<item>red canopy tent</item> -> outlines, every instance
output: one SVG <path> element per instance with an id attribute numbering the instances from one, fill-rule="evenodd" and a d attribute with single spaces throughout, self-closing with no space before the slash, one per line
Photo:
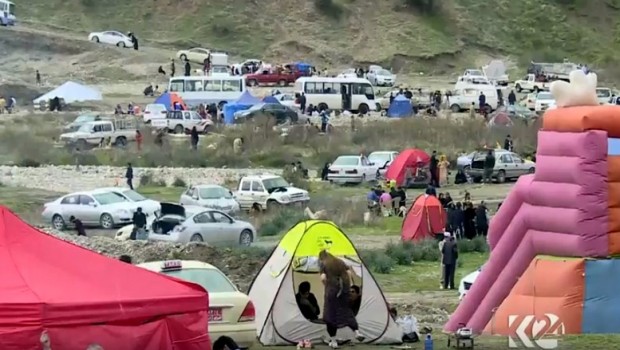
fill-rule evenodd
<path id="1" fill-rule="evenodd" d="M 200 350 L 212 348 L 207 330 L 208 318 L 208 296 L 204 289 L 197 285 L 145 270 L 96 253 L 42 232 L 30 226 L 5 207 L 0 206 L 0 265 L 2 277 L 0 281 L 0 350 L 41 350 L 40 338 L 44 330 L 48 333 L 52 349 L 75 350 L 84 350 L 91 344 L 100 344 L 104 349 L 125 350 Z"/>
<path id="2" fill-rule="evenodd" d="M 425 194 L 417 197 L 405 216 L 402 227 L 401 236 L 401 240 L 411 240 L 415 241 L 424 239 L 435 238 L 437 234 L 443 233 L 445 229 L 446 219 L 446 213 L 437 197 Z"/>
<path id="3" fill-rule="evenodd" d="M 386 171 L 385 178 L 389 180 L 395 180 L 398 185 L 401 186 L 405 185 L 406 176 L 408 171 L 410 172 L 410 176 L 415 177 L 417 170 L 428 165 L 430 161 L 430 156 L 425 151 L 418 149 L 406 149 L 398 155 L 390 165 Z"/>

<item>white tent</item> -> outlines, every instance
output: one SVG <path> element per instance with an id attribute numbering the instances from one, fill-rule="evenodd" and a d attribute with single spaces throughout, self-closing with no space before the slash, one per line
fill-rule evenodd
<path id="1" fill-rule="evenodd" d="M 71 81 L 68 81 L 49 92 L 33 100 L 34 105 L 43 102 L 45 102 L 56 97 L 64 99 L 65 104 L 84 101 L 102 101 L 102 95 L 100 91 L 92 87 L 76 83 Z"/>
<path id="2" fill-rule="evenodd" d="M 250 288 L 249 295 L 255 305 L 258 339 L 264 346 L 277 345 L 290 345 L 306 339 L 319 342 L 327 336 L 325 325 L 305 318 L 301 313 L 296 301 L 297 286 L 304 281 L 309 281 L 322 311 L 324 294 L 318 271 L 318 253 L 323 249 L 340 258 L 348 264 L 354 273 L 354 283 L 360 287 L 362 296 L 360 308 L 356 316 L 360 331 L 366 338 L 363 343 L 374 344 L 397 344 L 402 342 L 402 331 L 390 315 L 385 297 L 370 272 L 361 261 L 354 246 L 346 235 L 332 222 L 317 220 L 309 220 L 297 224 L 284 236 L 256 277 Z M 338 329 L 337 339 L 353 339 L 354 333 L 348 328 Z"/>

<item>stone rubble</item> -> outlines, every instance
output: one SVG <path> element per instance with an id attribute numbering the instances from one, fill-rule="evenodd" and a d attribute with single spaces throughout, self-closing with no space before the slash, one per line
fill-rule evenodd
<path id="1" fill-rule="evenodd" d="M 50 166 L 32 167 L 0 166 L 0 183 L 9 186 L 15 186 L 65 192 L 85 191 L 103 187 L 107 187 L 125 184 L 125 168 L 109 166 L 81 166 L 77 171 L 75 166 Z M 269 174 L 280 175 L 283 169 L 236 169 L 214 168 L 182 168 L 162 167 L 160 168 L 134 168 L 134 184 L 136 188 L 140 182 L 140 177 L 148 173 L 152 174 L 153 179 L 163 181 L 170 186 L 177 178 L 182 179 L 187 184 L 214 184 L 223 185 L 238 181 L 244 175 Z"/>

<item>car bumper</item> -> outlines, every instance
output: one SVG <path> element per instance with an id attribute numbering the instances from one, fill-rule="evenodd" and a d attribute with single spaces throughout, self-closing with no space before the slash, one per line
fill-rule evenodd
<path id="1" fill-rule="evenodd" d="M 328 174 L 327 180 L 331 182 L 339 184 L 354 183 L 362 183 L 363 178 L 361 175 L 345 176 L 339 175 L 333 176 L 329 176 Z"/>
<path id="2" fill-rule="evenodd" d="M 209 333 L 212 343 L 214 342 L 223 336 L 227 336 L 231 338 L 242 348 L 251 348 L 256 343 L 257 333 L 256 327 L 254 323 L 247 325 L 240 324 L 230 325 L 209 325 Z"/>
<path id="3" fill-rule="evenodd" d="M 114 222 L 114 224 L 117 225 L 126 225 L 130 223 L 132 223 L 132 217 L 122 214 L 114 214 L 112 215 Z"/>

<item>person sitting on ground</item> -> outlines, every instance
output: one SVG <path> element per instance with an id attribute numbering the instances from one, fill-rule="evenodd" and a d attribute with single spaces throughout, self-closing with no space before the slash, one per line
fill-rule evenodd
<path id="1" fill-rule="evenodd" d="M 329 168 L 331 165 L 331 163 L 327 162 L 322 169 L 321 174 L 321 180 L 324 181 L 328 181 Z"/>
<path id="2" fill-rule="evenodd" d="M 361 292 L 360 287 L 356 285 L 352 285 L 350 289 L 350 305 L 353 312 L 356 316 L 358 314 L 361 304 Z"/>
<path id="3" fill-rule="evenodd" d="M 76 218 L 75 216 L 71 216 L 69 221 L 70 221 L 71 224 L 73 224 L 77 232 L 77 235 L 80 236 L 87 236 L 85 230 L 84 226 L 81 220 Z"/>
<path id="4" fill-rule="evenodd" d="M 302 314 L 306 319 L 311 320 L 317 320 L 320 313 L 320 308 L 317 300 L 313 293 L 311 293 L 311 286 L 309 282 L 305 281 L 299 284 L 298 288 L 298 292 L 296 295 L 296 300 L 299 308 Z"/>
<path id="5" fill-rule="evenodd" d="M 462 184 L 467 183 L 467 176 L 462 168 L 458 169 L 455 177 L 454 184 Z"/>
<path id="6" fill-rule="evenodd" d="M 149 84 L 143 91 L 144 96 L 149 97 L 153 97 L 154 95 L 154 91 L 153 84 Z"/>
<path id="7" fill-rule="evenodd" d="M 132 264 L 132 257 L 124 254 L 119 257 L 119 261 L 121 261 L 127 263 Z"/>

